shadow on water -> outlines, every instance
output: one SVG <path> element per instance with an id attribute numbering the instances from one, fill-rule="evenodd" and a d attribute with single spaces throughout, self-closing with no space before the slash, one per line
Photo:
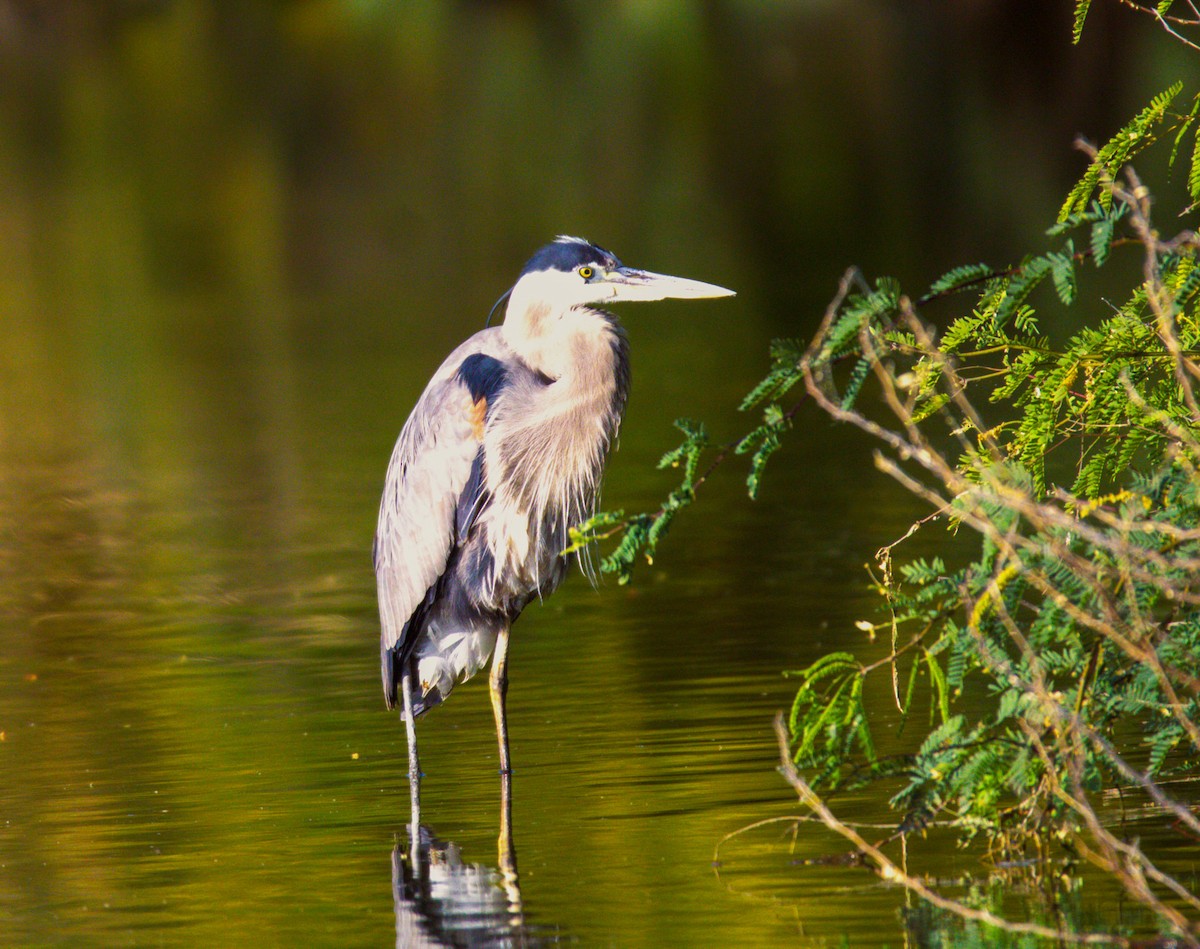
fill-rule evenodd
<path id="1" fill-rule="evenodd" d="M 515 846 L 511 832 L 510 781 L 505 775 L 502 785 L 501 826 L 498 841 L 498 870 L 484 864 L 464 862 L 458 844 L 439 839 L 431 828 L 419 823 L 419 807 L 414 807 L 413 821 L 406 829 L 407 838 L 396 843 L 391 860 L 397 949 L 431 946 L 478 947 L 541 946 L 562 943 L 563 935 L 552 928 L 531 926 L 527 921 L 517 871 Z M 412 798 L 417 803 L 419 791 Z"/>

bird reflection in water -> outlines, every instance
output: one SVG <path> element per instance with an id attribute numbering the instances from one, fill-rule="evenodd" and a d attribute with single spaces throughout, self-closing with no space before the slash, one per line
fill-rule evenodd
<path id="1" fill-rule="evenodd" d="M 536 930 L 527 925 L 522 902 L 511 830 L 509 776 L 503 776 L 502 824 L 499 842 L 499 872 L 483 864 L 464 863 L 457 844 L 439 840 L 430 829 L 415 821 L 407 827 L 408 840 L 397 843 L 392 853 L 392 880 L 398 949 L 416 949 L 428 946 L 484 947 L 519 947 L 552 945 L 561 942 L 561 935 L 548 928 Z"/>

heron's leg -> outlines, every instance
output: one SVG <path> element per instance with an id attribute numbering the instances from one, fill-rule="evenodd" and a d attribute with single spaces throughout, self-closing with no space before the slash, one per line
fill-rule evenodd
<path id="1" fill-rule="evenodd" d="M 412 687 L 412 679 L 410 671 L 404 671 L 401 681 L 402 702 L 406 728 L 412 818 L 411 822 L 412 837 L 415 848 L 420 826 L 420 770 L 416 738 L 415 719 L 413 712 Z"/>
<path id="2" fill-rule="evenodd" d="M 506 627 L 498 633 L 489 680 L 491 702 L 495 720 L 498 741 L 500 762 L 500 771 L 502 775 L 510 775 L 511 771 L 506 711 L 507 673 L 507 654 L 509 642 L 509 631 Z"/>
<path id="3" fill-rule="evenodd" d="M 507 673 L 507 654 L 509 642 L 509 629 L 500 630 L 497 638 L 489 681 L 491 699 L 496 726 L 500 761 L 501 785 L 501 822 L 498 849 L 501 873 L 507 889 L 518 894 L 515 906 L 519 909 L 519 889 L 517 882 L 516 856 L 512 833 L 511 782 L 512 777 L 506 711 Z"/>

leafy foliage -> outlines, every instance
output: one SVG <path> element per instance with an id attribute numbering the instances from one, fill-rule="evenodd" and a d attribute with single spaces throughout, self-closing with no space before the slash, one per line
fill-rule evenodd
<path id="1" fill-rule="evenodd" d="M 1147 107 L 1097 151 L 1084 175 L 1070 192 L 1059 213 L 1059 220 L 1063 221 L 1072 214 L 1083 210 L 1096 192 L 1100 188 L 1100 201 L 1106 208 L 1111 206 L 1111 192 L 1100 187 L 1102 183 L 1114 180 L 1119 170 L 1144 149 L 1155 142 L 1155 131 L 1162 121 L 1168 108 L 1184 87 L 1182 81 L 1178 81 L 1154 98 Z"/>
<path id="2" fill-rule="evenodd" d="M 878 465 L 933 504 L 936 511 L 879 553 L 877 584 L 892 637 L 892 651 L 867 661 L 839 650 L 792 674 L 800 681 L 787 723 L 792 764 L 810 773 L 809 794 L 887 779 L 898 814 L 897 836 L 919 831 L 936 821 L 955 828 L 964 842 L 982 838 L 1001 859 L 1058 845 L 1107 869 L 1172 929 L 1200 939 L 1200 894 L 1164 874 L 1110 828 L 1097 803 L 1106 789 L 1129 789 L 1154 800 L 1168 832 L 1200 839 L 1200 816 L 1165 792 L 1162 777 L 1200 777 L 1200 407 L 1200 241 L 1191 229 L 1165 239 L 1151 220 L 1151 196 L 1127 163 L 1163 139 L 1171 142 L 1171 162 L 1186 154 L 1191 213 L 1200 203 L 1200 94 L 1185 113 L 1173 111 L 1184 85 L 1175 82 L 1097 150 L 1048 231 L 1049 245 L 1005 269 L 978 263 L 953 268 L 915 298 L 887 278 L 869 285 L 855 272 L 847 273 L 812 343 L 776 340 L 768 374 L 746 396 L 740 408 L 762 413 L 758 425 L 717 451 L 702 474 L 698 465 L 708 443 L 702 425 L 680 422 L 686 438 L 662 463 L 683 468 L 683 481 L 653 515 L 600 515 L 573 535 L 577 543 L 624 532 L 602 567 L 628 580 L 639 552 L 650 558 L 672 519 L 726 456 L 748 456 L 747 488 L 754 497 L 805 396 L 836 418 L 859 426 L 884 444 Z M 893 563 L 896 545 L 939 519 L 976 542 L 963 564 L 935 559 Z M 905 750 L 881 755 L 863 697 L 874 678 L 890 674 Z M 1131 257 L 1139 276 L 1122 301 L 1095 292 L 1090 271 Z M 1043 331 L 1042 310 L 1085 307 L 1087 325 L 1063 339 Z M 940 334 L 924 321 L 923 311 L 956 303 L 969 293 L 973 302 L 941 316 Z M 1130 3 L 1174 32 L 1169 3 Z M 1091 2 L 1076 0 L 1074 36 L 1078 40 Z"/>
<path id="3" fill-rule="evenodd" d="M 698 474 L 699 462 L 709 439 L 703 424 L 686 419 L 678 419 L 675 424 L 685 434 L 684 442 L 661 457 L 658 468 L 683 468 L 683 477 L 678 487 L 674 489 L 656 512 L 626 517 L 624 512 L 600 512 L 585 522 L 570 529 L 570 544 L 564 552 L 572 553 L 596 541 L 621 533 L 622 537 L 616 548 L 601 561 L 601 570 L 607 573 L 617 573 L 620 584 L 628 583 L 639 555 L 651 564 L 659 542 L 666 534 L 676 515 L 694 501 L 696 485 L 705 477 Z"/>
<path id="4" fill-rule="evenodd" d="M 701 424 L 680 420 L 685 439 L 660 464 L 683 469 L 682 482 L 653 514 L 601 514 L 572 534 L 575 544 L 621 535 L 602 567 L 628 581 L 639 554 L 650 559 L 675 516 L 726 457 L 748 457 L 747 489 L 753 498 L 804 397 L 882 442 L 878 465 L 935 506 L 935 511 L 878 554 L 876 582 L 886 619 L 866 626 L 892 628 L 891 652 L 866 660 L 838 650 L 791 674 L 800 681 L 786 725 L 792 782 L 828 826 L 845 831 L 816 793 L 886 780 L 898 815 L 895 835 L 915 833 L 935 822 L 955 828 L 964 842 L 982 838 L 1001 860 L 1060 846 L 1105 868 L 1170 928 L 1200 945 L 1200 893 L 1165 874 L 1108 826 L 1100 793 L 1116 787 L 1152 798 L 1167 832 L 1200 839 L 1200 816 L 1164 791 L 1163 777 L 1200 778 L 1200 400 L 1200 241 L 1192 229 L 1164 238 L 1151 219 L 1152 198 L 1127 163 L 1163 139 L 1171 142 L 1170 162 L 1187 155 L 1188 214 L 1200 204 L 1200 94 L 1185 112 L 1173 111 L 1184 87 L 1178 81 L 1158 95 L 1111 139 L 1089 153 L 1089 164 L 1047 232 L 1049 245 L 1005 269 L 978 263 L 954 267 L 915 297 L 886 277 L 870 284 L 848 271 L 813 341 L 776 340 L 768 373 L 746 396 L 740 408 L 762 414 L 750 431 L 718 449 L 701 471 L 709 440 Z M 976 543 L 963 562 L 893 560 L 898 544 L 939 519 Z M 881 754 L 864 698 L 874 679 L 890 675 L 904 749 Z M 1122 301 L 1099 296 L 1090 271 L 1131 257 L 1138 276 Z M 1085 308 L 1084 326 L 1064 339 L 1043 331 L 1042 310 Z M 1171 16 L 1171 3 L 1121 1 L 1169 30 L 1200 23 Z M 924 311 L 951 305 L 939 332 L 924 321 Z M 1074 34 L 1078 41 L 1091 2 L 1076 0 Z M 883 873 L 901 872 L 872 846 L 863 845 Z"/>
<path id="5" fill-rule="evenodd" d="M 853 751 L 861 749 L 874 765 L 875 755 L 866 719 L 862 690 L 864 679 L 861 666 L 851 654 L 840 652 L 827 655 L 796 675 L 803 680 L 794 701 L 789 719 L 789 726 L 795 742 L 795 758 L 805 764 L 819 766 L 823 775 L 830 776 L 838 783 Z"/>
<path id="6" fill-rule="evenodd" d="M 1088 14 L 1092 0 L 1076 0 L 1072 36 L 1073 42 L 1077 43 L 1081 40 L 1084 23 Z"/>
<path id="7" fill-rule="evenodd" d="M 887 776 L 902 779 L 891 801 L 901 814 L 897 834 L 917 832 L 936 819 L 956 828 L 965 841 L 982 835 L 999 854 L 1021 855 L 1033 840 L 1041 853 L 1054 841 L 1087 852 L 1176 930 L 1200 933 L 1200 899 L 1107 829 L 1093 802 L 1106 788 L 1133 788 L 1152 797 L 1180 832 L 1196 835 L 1200 819 L 1162 789 L 1163 776 L 1200 775 L 1200 408 L 1194 390 L 1200 376 L 1200 242 L 1191 230 L 1165 240 L 1150 221 L 1150 194 L 1123 162 L 1158 139 L 1181 85 L 1176 83 L 1098 151 L 1048 234 L 1059 243 L 1002 272 L 971 265 L 947 272 L 914 304 L 896 290 L 871 295 L 874 307 L 843 289 L 800 363 L 807 391 L 827 412 L 880 438 L 891 453 L 881 466 L 936 505 L 941 519 L 977 535 L 978 548 L 963 566 L 920 560 L 894 568 L 892 544 L 880 552 L 880 588 L 894 633 L 892 653 L 867 665 L 840 651 L 804 669 L 789 723 L 794 762 L 812 772 L 812 787 L 830 790 Z M 885 669 L 908 686 L 896 695 L 904 728 L 921 736 L 910 751 L 881 759 L 861 699 L 866 681 Z M 1139 255 L 1142 277 L 1119 306 L 1089 295 L 1085 268 L 1103 266 L 1127 248 Z M 1104 315 L 1061 342 L 1041 334 L 1037 309 L 1082 304 Z M 949 320 L 939 339 L 917 310 L 970 288 L 978 294 L 971 310 Z M 882 400 L 865 399 L 854 382 L 864 361 L 881 387 Z M 1177 117 L 1175 142 L 1195 133 L 1196 107 Z M 849 385 L 839 363 L 854 359 Z M 989 696 L 983 708 L 963 696 Z M 878 419 L 880 400 L 893 418 Z M 1181 899 L 1191 915 L 1163 897 Z"/>

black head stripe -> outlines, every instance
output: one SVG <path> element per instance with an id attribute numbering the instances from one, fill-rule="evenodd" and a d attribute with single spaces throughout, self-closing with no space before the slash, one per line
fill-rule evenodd
<path id="1" fill-rule="evenodd" d="M 590 264 L 606 269 L 611 269 L 621 266 L 620 261 L 611 253 L 595 245 L 575 239 L 559 239 L 540 248 L 526 264 L 521 273 L 522 276 L 529 273 L 551 270 L 569 272 L 584 264 Z"/>

